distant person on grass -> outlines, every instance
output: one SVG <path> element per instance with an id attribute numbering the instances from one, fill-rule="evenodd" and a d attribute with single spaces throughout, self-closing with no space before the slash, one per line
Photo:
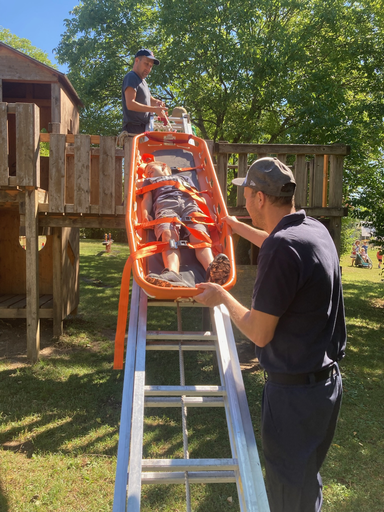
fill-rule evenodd
<path id="1" fill-rule="evenodd" d="M 378 250 L 377 253 L 378 267 L 380 270 L 382 263 L 383 252 L 382 250 Z"/>
<path id="2" fill-rule="evenodd" d="M 226 306 L 234 323 L 256 346 L 256 354 L 265 373 L 265 386 L 263 391 L 261 432 L 266 471 L 266 481 L 271 512 L 320 512 L 322 505 L 322 482 L 319 472 L 333 438 L 342 398 L 342 383 L 338 362 L 343 357 L 346 343 L 346 328 L 339 260 L 336 249 L 327 229 L 318 221 L 306 215 L 304 209 L 296 212 L 293 197 L 296 185 L 292 171 L 276 158 L 262 158 L 252 163 L 246 177 L 233 180 L 234 185 L 243 187 L 248 212 L 256 229 L 239 221 L 234 217 L 223 218 L 233 231 L 260 247 L 257 276 L 254 287 L 251 310 L 246 309 L 225 289 L 213 283 L 197 284 L 202 293 L 194 297 L 196 301 L 210 307 L 222 304 Z"/>
<path id="3" fill-rule="evenodd" d="M 187 193 L 180 190 L 172 185 L 165 185 L 144 193 L 142 203 L 142 216 L 144 222 L 153 220 L 151 213 L 153 208 L 155 218 L 177 217 L 188 226 L 208 234 L 205 224 L 195 224 L 188 219 L 192 212 L 202 213 L 195 200 Z M 158 286 L 167 287 L 173 286 L 194 287 L 196 283 L 192 280 L 187 282 L 179 273 L 180 265 L 180 249 L 170 249 L 162 253 L 165 268 L 161 274 L 149 273 L 146 277 L 147 281 Z M 219 254 L 214 259 L 211 247 L 195 248 L 196 257 L 206 272 L 206 280 L 223 285 L 228 279 L 230 272 L 230 263 L 228 257 L 224 254 Z M 189 176 L 173 175 L 169 165 L 157 161 L 148 163 L 145 169 L 146 178 L 143 184 L 144 187 L 162 181 L 168 181 L 171 175 L 172 180 L 181 182 L 186 187 L 195 187 Z M 154 231 L 157 239 L 167 242 L 173 241 L 178 242 L 180 237 L 179 226 L 169 222 L 154 225 Z M 193 244 L 201 241 L 192 234 L 189 234 L 189 242 Z"/>

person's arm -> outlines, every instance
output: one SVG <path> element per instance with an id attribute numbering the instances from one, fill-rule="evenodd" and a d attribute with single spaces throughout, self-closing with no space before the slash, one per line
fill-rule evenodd
<path id="1" fill-rule="evenodd" d="M 166 116 L 166 109 L 162 106 L 158 106 L 152 105 L 152 98 L 151 101 L 151 105 L 145 105 L 140 103 L 136 101 L 136 90 L 131 87 L 127 87 L 124 92 L 127 109 L 132 111 L 139 112 L 153 112 L 160 116 Z M 160 100 L 155 100 L 158 101 Z"/>
<path id="2" fill-rule="evenodd" d="M 154 220 L 150 214 L 152 210 L 152 192 L 150 191 L 151 192 L 147 192 L 143 195 L 142 204 L 141 202 L 142 212 L 142 218 L 143 222 Z"/>
<path id="3" fill-rule="evenodd" d="M 227 216 L 222 219 L 224 220 L 234 233 L 238 234 L 260 248 L 264 241 L 269 235 L 267 232 L 253 227 L 237 220 L 236 216 Z"/>
<path id="4" fill-rule="evenodd" d="M 166 106 L 164 102 L 151 96 L 150 101 L 151 106 L 163 107 L 161 108 L 166 109 Z"/>
<path id="5" fill-rule="evenodd" d="M 209 307 L 213 307 L 223 303 L 226 306 L 229 312 L 231 319 L 244 335 L 248 337 L 254 344 L 260 347 L 264 347 L 272 340 L 279 318 L 279 317 L 258 311 L 253 309 L 249 310 L 240 304 L 232 295 L 219 285 L 214 283 L 202 283 L 195 286 L 203 292 L 194 297 L 195 301 Z"/>

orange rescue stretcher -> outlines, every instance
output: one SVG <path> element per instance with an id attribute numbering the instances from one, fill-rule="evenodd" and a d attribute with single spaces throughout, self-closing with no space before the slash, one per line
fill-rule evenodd
<path id="1" fill-rule="evenodd" d="M 231 264 L 231 271 L 227 281 L 223 286 L 226 290 L 232 289 L 236 281 L 236 272 L 233 241 L 226 224 L 221 221 L 228 214 L 208 148 L 204 140 L 190 134 L 173 132 L 146 132 L 133 138 L 129 175 L 129 184 L 125 220 L 130 254 L 123 271 L 119 303 L 117 328 L 115 342 L 114 369 L 123 368 L 124 344 L 129 302 L 129 293 L 131 273 L 138 284 L 150 298 L 165 300 L 192 299 L 196 294 L 200 293 L 198 289 L 174 286 L 170 287 L 160 287 L 146 281 L 145 276 L 152 272 L 160 274 L 163 269 L 162 252 L 171 248 L 169 243 L 156 241 L 153 230 L 154 222 L 142 223 L 141 212 L 142 195 L 150 188 L 143 189 L 145 167 L 147 163 L 154 160 L 166 163 L 171 167 L 173 174 L 179 173 L 189 176 L 194 184 L 195 189 L 183 190 L 191 195 L 203 211 L 203 215 L 192 217 L 190 221 L 207 225 L 209 237 L 200 231 L 193 231 L 195 235 L 200 235 L 199 244 L 191 245 L 186 239 L 177 244 L 180 251 L 180 273 L 193 271 L 196 283 L 205 281 L 205 271 L 196 258 L 194 248 L 211 246 L 214 255 L 221 253 L 227 254 Z M 176 217 L 174 223 L 183 224 Z M 178 185 L 176 181 L 172 183 L 171 175 L 169 183 Z"/>

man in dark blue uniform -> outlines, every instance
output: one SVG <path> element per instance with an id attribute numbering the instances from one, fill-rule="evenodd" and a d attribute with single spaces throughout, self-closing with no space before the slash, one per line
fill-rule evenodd
<path id="1" fill-rule="evenodd" d="M 229 293 L 214 283 L 204 283 L 197 285 L 203 292 L 194 299 L 210 307 L 223 303 L 228 309 L 232 319 L 244 334 L 255 343 L 258 358 L 265 371 L 266 381 L 263 394 L 262 415 L 262 438 L 265 461 L 267 486 L 271 512 L 319 512 L 322 505 L 322 484 L 319 471 L 333 438 L 342 398 L 342 382 L 337 362 L 344 356 L 346 332 L 339 260 L 335 246 L 327 230 L 320 222 L 307 216 L 303 210 L 296 212 L 293 197 L 296 184 L 291 170 L 276 158 L 261 158 L 252 164 L 246 177 L 233 180 L 235 185 L 244 187 L 246 207 L 257 230 L 230 216 L 225 219 L 232 230 L 260 247 L 257 277 L 255 282 L 251 311 L 244 307 Z"/>
<path id="2" fill-rule="evenodd" d="M 150 113 L 153 112 L 162 117 L 166 117 L 166 111 L 165 104 L 160 100 L 156 99 L 151 96 L 149 88 L 145 79 L 152 70 L 153 65 L 159 65 L 160 61 L 154 57 L 153 52 L 147 49 L 141 49 L 136 53 L 134 64 L 132 70 L 126 74 L 123 81 L 122 90 L 123 124 L 123 130 L 131 134 L 139 134 L 146 131 L 149 120 Z"/>

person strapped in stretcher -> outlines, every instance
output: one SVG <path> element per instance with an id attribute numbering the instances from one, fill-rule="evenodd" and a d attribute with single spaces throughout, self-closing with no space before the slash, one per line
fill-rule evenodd
<path id="1" fill-rule="evenodd" d="M 179 286 L 184 287 L 195 287 L 194 280 L 180 274 L 180 253 L 178 246 L 187 243 L 180 239 L 180 227 L 185 226 L 189 234 L 189 243 L 195 246 L 196 257 L 206 272 L 206 281 L 223 285 L 228 279 L 230 272 L 230 260 L 225 254 L 218 254 L 215 258 L 209 245 L 200 242 L 205 241 L 211 241 L 204 220 L 207 216 L 198 205 L 192 194 L 185 191 L 194 189 L 193 181 L 187 176 L 172 175 L 171 167 L 162 162 L 154 161 L 147 164 L 145 171 L 146 178 L 143 185 L 144 192 L 142 202 L 142 223 L 154 222 L 153 227 L 157 240 L 169 243 L 170 248 L 161 253 L 165 269 L 160 274 L 150 273 L 145 277 L 149 283 L 163 287 Z M 198 201 L 203 207 L 205 200 L 199 195 Z M 172 218 L 177 218 L 181 222 L 171 222 Z M 153 209 L 155 219 L 150 215 Z M 180 183 L 180 187 L 176 186 L 175 182 Z M 172 176 L 172 183 L 170 183 L 170 176 Z"/>

